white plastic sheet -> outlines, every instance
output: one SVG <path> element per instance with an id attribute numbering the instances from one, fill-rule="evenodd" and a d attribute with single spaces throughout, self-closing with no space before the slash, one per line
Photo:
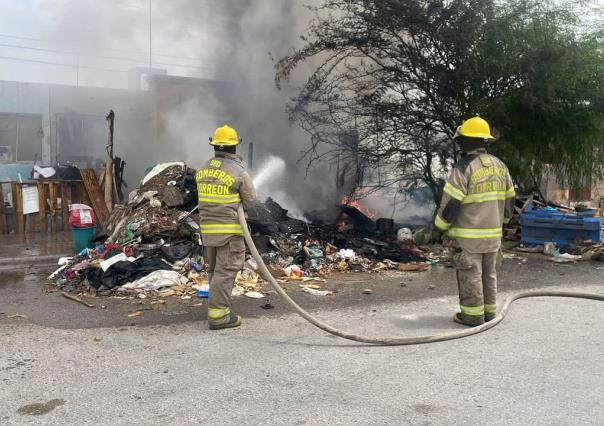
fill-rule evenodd
<path id="1" fill-rule="evenodd" d="M 152 291 L 157 290 L 163 287 L 167 287 L 179 285 L 187 283 L 188 279 L 184 276 L 175 271 L 167 270 L 157 270 L 133 282 L 127 283 L 120 287 L 120 290 L 129 290 L 137 292 L 142 291 Z"/>

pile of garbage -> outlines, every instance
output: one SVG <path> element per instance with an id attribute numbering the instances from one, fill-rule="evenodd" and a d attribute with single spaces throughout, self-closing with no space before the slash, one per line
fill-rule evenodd
<path id="1" fill-rule="evenodd" d="M 425 270 L 428 266 L 425 252 L 416 247 L 412 235 L 407 238 L 378 231 L 375 226 L 366 226 L 371 220 L 358 210 L 354 212 L 360 226 L 349 225 L 345 231 L 335 223 L 316 225 L 307 221 L 291 218 L 287 210 L 268 197 L 261 212 L 250 215 L 248 221 L 255 244 L 271 272 L 277 278 L 285 276 L 289 278 L 318 276 L 324 278 L 333 272 L 370 272 L 388 269 L 413 270 Z M 348 206 L 341 206 L 349 212 L 354 207 Z"/>
<path id="2" fill-rule="evenodd" d="M 124 293 L 138 295 L 151 292 L 160 297 L 175 296 L 189 298 L 197 293 L 201 297 L 207 297 L 208 285 L 207 268 L 202 255 L 202 242 L 199 233 L 195 171 L 182 162 L 159 164 L 149 171 L 142 181 L 139 189 L 131 192 L 125 205 L 115 207 L 105 227 L 106 234 L 95 236 L 96 247 L 85 249 L 73 257 L 60 259 L 60 268 L 49 276 L 61 290 L 69 292 L 85 290 L 98 295 L 120 294 Z M 411 235 L 404 237 L 368 229 L 366 219 L 361 227 L 347 226 L 346 231 L 334 224 L 315 225 L 289 216 L 287 211 L 270 198 L 248 213 L 250 228 L 256 245 L 274 277 L 282 281 L 324 281 L 332 272 L 376 272 L 385 270 L 422 271 L 429 268 L 428 255 L 416 246 Z M 268 289 L 268 284 L 258 276 L 256 263 L 249 256 L 238 278 L 233 294 L 261 298 Z"/>
<path id="3" fill-rule="evenodd" d="M 155 292 L 162 297 L 175 295 L 187 298 L 199 291 L 207 291 L 208 282 L 201 251 L 198 222 L 195 212 L 197 204 L 197 194 L 194 171 L 181 162 L 160 164 L 151 169 L 142 181 L 139 189 L 131 193 L 127 204 L 115 207 L 105 227 L 107 234 L 95 236 L 97 243 L 94 248 L 86 248 L 73 257 L 60 259 L 60 268 L 49 277 L 64 291 L 88 290 L 98 295 L 121 293 L 139 294 L 147 292 Z"/>

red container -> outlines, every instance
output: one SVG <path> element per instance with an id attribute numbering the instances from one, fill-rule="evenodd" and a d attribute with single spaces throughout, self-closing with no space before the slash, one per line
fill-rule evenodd
<path id="1" fill-rule="evenodd" d="M 81 204 L 75 204 L 70 206 L 70 210 L 69 225 L 73 228 L 91 228 L 96 226 L 96 217 L 93 209 L 87 205 Z"/>

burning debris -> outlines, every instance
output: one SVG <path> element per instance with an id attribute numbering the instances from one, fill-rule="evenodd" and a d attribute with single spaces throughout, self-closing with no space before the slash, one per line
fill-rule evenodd
<path id="1" fill-rule="evenodd" d="M 398 240 L 393 233 L 376 229 L 376 222 L 359 209 L 360 204 L 345 203 L 340 206 L 341 212 L 334 223 L 318 225 L 290 218 L 285 210 L 273 200 L 269 198 L 266 203 L 266 211 L 261 220 L 251 217 L 249 221 L 255 242 L 266 263 L 275 269 L 288 267 L 293 264 L 300 265 L 306 276 L 318 275 L 324 277 L 335 271 L 370 271 L 383 268 L 384 262 L 392 269 L 397 269 L 399 263 L 424 262 L 427 258 L 422 251 Z M 272 224 L 272 231 L 266 236 L 267 224 Z"/>
<path id="2" fill-rule="evenodd" d="M 69 259 L 64 259 L 60 269 L 50 276 L 63 291 L 88 291 L 98 295 L 117 294 L 131 294 L 138 298 L 148 293 L 153 297 L 178 296 L 185 299 L 197 293 L 201 297 L 207 297 L 208 283 L 198 223 L 195 171 L 182 162 L 156 165 L 144 178 L 139 189 L 131 193 L 127 204 L 114 208 L 106 227 L 107 235 L 96 235 L 97 246 L 86 249 Z M 411 242 L 396 237 L 393 226 L 377 227 L 370 210 L 365 209 L 357 202 L 344 203 L 339 206 L 341 212 L 334 222 L 316 224 L 290 217 L 287 210 L 269 197 L 265 203 L 248 212 L 250 228 L 255 242 L 271 272 L 278 279 L 290 281 L 321 282 L 333 272 L 374 272 L 388 270 L 420 271 L 427 269 L 426 255 Z M 260 298 L 268 287 L 257 273 L 257 265 L 250 257 L 237 278 L 234 294 Z M 317 285 L 304 284 L 303 291 L 315 294 L 318 290 Z"/>

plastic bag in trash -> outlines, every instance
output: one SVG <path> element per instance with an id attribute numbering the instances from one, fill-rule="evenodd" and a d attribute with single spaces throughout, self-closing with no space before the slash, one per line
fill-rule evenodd
<path id="1" fill-rule="evenodd" d="M 160 250 L 167 259 L 172 262 L 178 261 L 190 256 L 194 249 L 194 246 L 192 242 L 186 242 L 181 244 L 166 246 L 162 246 Z"/>

